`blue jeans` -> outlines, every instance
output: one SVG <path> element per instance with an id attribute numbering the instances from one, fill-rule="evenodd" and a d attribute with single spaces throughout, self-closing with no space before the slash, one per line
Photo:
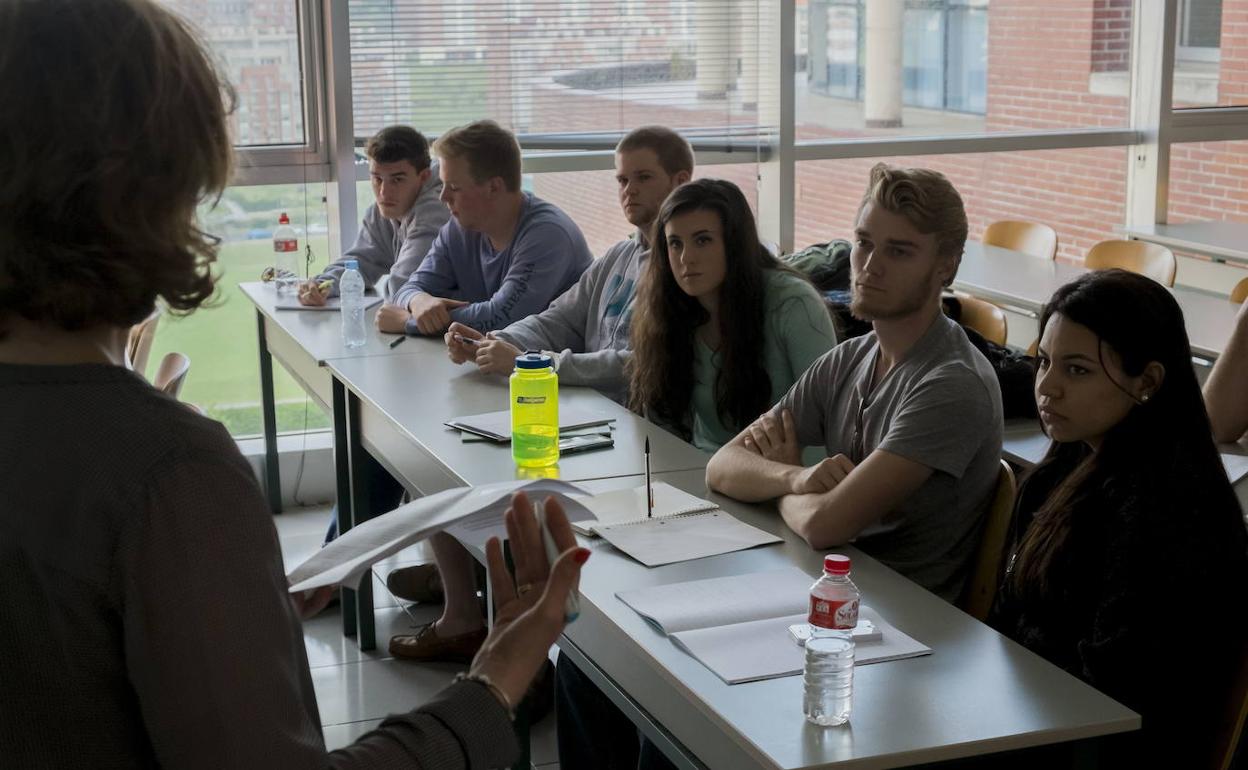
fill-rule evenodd
<path id="1" fill-rule="evenodd" d="M 370 457 L 365 460 L 368 474 L 369 505 L 373 516 L 390 511 L 399 505 L 405 489 L 378 463 Z M 336 503 L 331 512 L 331 519 L 328 526 L 323 545 L 333 541 L 338 535 L 338 507 Z"/>

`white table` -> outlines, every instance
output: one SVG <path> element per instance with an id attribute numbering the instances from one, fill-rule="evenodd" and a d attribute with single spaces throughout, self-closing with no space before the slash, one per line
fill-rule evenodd
<path id="1" fill-rule="evenodd" d="M 955 288 L 1025 314 L 1038 315 L 1057 289 L 1087 272 L 1086 268 L 1049 260 L 1044 260 L 1019 252 L 968 240 L 958 273 L 953 284 Z M 1231 336 L 1239 307 L 1222 296 L 1192 288 L 1175 287 L 1171 291 L 1183 313 L 1193 354 L 1211 360 L 1216 359 Z"/>
<path id="2" fill-rule="evenodd" d="M 1196 221 L 1176 224 L 1153 224 L 1124 227 L 1120 230 L 1130 238 L 1160 244 L 1173 250 L 1206 256 L 1218 260 L 1248 264 L 1248 223 L 1232 221 Z"/>
<path id="3" fill-rule="evenodd" d="M 582 617 L 567 628 L 559 646 L 678 766 L 722 768 L 896 767 L 1085 739 L 1138 728 L 1136 714 L 853 548 L 839 548 L 853 559 L 853 575 L 867 602 L 901 630 L 934 649 L 929 656 L 856 668 L 853 717 L 847 727 L 821 729 L 806 724 L 801 713 L 801 676 L 796 676 L 729 686 L 616 598 L 621 590 L 795 566 L 813 577 L 818 574 L 822 557 L 788 529 L 770 506 L 745 504 L 707 492 L 701 471 L 660 474 L 661 479 L 693 494 L 712 499 L 741 520 L 785 538 L 781 544 L 654 568 L 645 567 L 601 541 L 584 541 L 594 551 L 581 580 Z M 637 480 L 618 479 L 585 483 L 592 491 L 635 485 Z"/>

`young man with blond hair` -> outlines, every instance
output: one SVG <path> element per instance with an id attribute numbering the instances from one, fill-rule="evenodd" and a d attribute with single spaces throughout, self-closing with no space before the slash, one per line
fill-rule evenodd
<path id="1" fill-rule="evenodd" d="M 509 375 L 514 366 L 514 358 L 525 350 L 542 350 L 551 353 L 562 384 L 594 387 L 622 404 L 626 400 L 627 378 L 624 370 L 629 357 L 629 328 L 638 280 L 650 249 L 650 230 L 661 204 L 674 189 L 692 178 L 695 154 L 687 141 L 676 132 L 663 126 L 644 126 L 631 131 L 616 145 L 615 166 L 619 203 L 625 219 L 637 229 L 632 235 L 609 248 L 582 276 L 580 280 L 547 309 L 487 335 L 465 324 L 453 323 L 445 337 L 450 357 L 457 363 L 473 362 L 483 371 Z M 475 344 L 462 342 L 462 338 L 484 340 Z"/>
<path id="2" fill-rule="evenodd" d="M 521 190 L 521 150 L 514 135 L 488 119 L 452 129 L 434 141 L 433 150 L 440 160 L 441 199 L 449 208 L 452 217 L 441 230 L 420 266 L 379 312 L 375 321 L 380 331 L 430 335 L 443 333 L 454 320 L 485 332 L 500 329 L 517 320 L 546 309 L 552 300 L 572 286 L 593 260 L 580 229 L 561 209 Z"/>
<path id="3" fill-rule="evenodd" d="M 998 382 L 987 360 L 971 345 L 961 328 L 941 313 L 940 294 L 956 275 L 968 229 L 962 200 L 950 182 L 938 172 L 875 165 L 857 216 L 852 256 L 852 313 L 872 323 L 874 331 L 841 344 L 813 364 L 779 403 L 715 454 L 707 468 L 707 484 L 715 490 L 745 501 L 777 499 L 783 520 L 814 548 L 824 549 L 852 541 L 863 550 L 950 602 L 958 600 L 980 535 L 981 522 L 995 488 L 1002 441 L 1002 405 Z M 824 446 L 828 456 L 810 468 L 801 466 L 800 451 L 807 446 Z"/>

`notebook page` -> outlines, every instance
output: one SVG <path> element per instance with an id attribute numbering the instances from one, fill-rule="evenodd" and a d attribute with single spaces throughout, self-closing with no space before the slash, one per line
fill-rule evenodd
<path id="1" fill-rule="evenodd" d="M 723 626 L 769 618 L 785 617 L 808 612 L 809 590 L 815 579 L 795 568 L 699 580 L 618 592 L 618 598 L 668 635 L 693 629 Z"/>
<path id="2" fill-rule="evenodd" d="M 647 520 L 646 491 L 644 485 L 635 488 L 615 490 L 587 497 L 581 502 L 596 516 L 596 521 L 581 522 L 574 528 L 583 534 L 597 534 L 597 527 L 643 521 Z M 685 492 L 664 482 L 656 482 L 652 485 L 654 497 L 653 517 L 660 518 L 717 509 L 718 505 Z"/>
<path id="3" fill-rule="evenodd" d="M 597 533 L 617 548 L 648 567 L 658 566 L 737 551 L 768 544 L 782 542 L 781 538 L 744 523 L 722 510 L 599 527 Z"/>

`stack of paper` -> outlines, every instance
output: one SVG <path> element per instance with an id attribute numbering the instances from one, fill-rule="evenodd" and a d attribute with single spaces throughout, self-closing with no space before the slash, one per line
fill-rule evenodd
<path id="1" fill-rule="evenodd" d="M 504 410 L 455 418 L 443 423 L 447 426 L 468 433 L 474 434 L 496 442 L 506 443 L 511 441 L 511 419 L 509 411 Z M 597 412 L 577 409 L 561 409 L 559 413 L 559 428 L 561 435 L 565 432 L 593 426 L 607 425 L 616 419 Z"/>
<path id="2" fill-rule="evenodd" d="M 353 588 L 375 563 L 439 531 L 460 529 L 467 541 L 485 542 L 492 535 L 505 536 L 503 513 L 509 505 L 514 491 L 525 491 L 534 501 L 549 496 L 558 497 L 570 521 L 586 519 L 592 515 L 572 495 L 585 492 L 568 482 L 544 479 L 532 481 L 515 481 L 453 489 L 419 499 L 356 526 L 342 534 L 288 574 L 291 592 L 302 591 L 329 585 L 340 585 Z"/>
<path id="3" fill-rule="evenodd" d="M 790 625 L 807 621 L 809 591 L 814 579 L 795 568 L 665 585 L 616 593 L 617 597 L 730 685 L 797 674 L 804 669 L 804 651 L 787 631 Z M 859 618 L 869 620 L 881 634 L 878 640 L 863 640 L 856 644 L 856 665 L 881 662 L 930 654 L 931 650 L 889 624 L 872 609 L 862 605 Z"/>

